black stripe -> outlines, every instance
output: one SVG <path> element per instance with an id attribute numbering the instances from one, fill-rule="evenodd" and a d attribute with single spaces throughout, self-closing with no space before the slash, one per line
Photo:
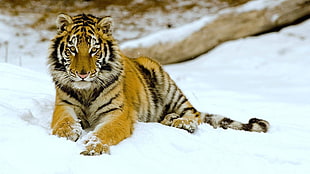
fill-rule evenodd
<path id="1" fill-rule="evenodd" d="M 60 61 L 62 62 L 59 62 L 55 65 L 55 70 L 65 71 L 65 63 L 67 62 L 62 56 Z M 60 45 L 59 49 L 61 56 L 65 48 L 65 44 L 63 41 Z M 57 60 L 59 61 L 59 59 Z"/>
<path id="2" fill-rule="evenodd" d="M 226 118 L 224 118 L 219 122 L 219 126 L 224 129 L 227 129 L 230 124 L 234 122 L 234 121 L 230 119 L 225 117 Z"/>
<path id="3" fill-rule="evenodd" d="M 183 112 L 178 112 L 178 109 L 182 107 L 182 105 L 188 101 L 188 100 L 183 94 L 181 95 L 180 95 L 179 99 L 175 102 L 174 103 L 173 108 L 172 106 L 171 110 L 172 113 L 176 113 L 179 114 Z"/>
<path id="4" fill-rule="evenodd" d="M 82 125 L 82 129 L 85 129 L 90 127 L 90 125 L 88 121 L 85 117 L 87 116 L 86 112 L 80 107 L 75 105 L 67 100 L 63 100 L 61 101 L 69 105 L 76 106 L 82 113 L 82 115 L 78 114 L 77 115 L 77 116 L 80 121 L 81 127 Z"/>
<path id="5" fill-rule="evenodd" d="M 158 106 L 163 104 L 163 100 L 161 95 L 160 97 L 159 88 L 158 90 L 159 83 L 155 73 L 154 69 L 148 69 L 142 65 L 140 63 L 138 66 L 148 86 L 148 88 L 151 94 L 152 101 L 157 109 L 158 107 Z"/>
<path id="6" fill-rule="evenodd" d="M 72 88 L 72 87 L 60 84 L 56 79 L 55 81 L 55 85 L 69 96 L 73 98 L 83 105 L 84 106 L 89 107 L 93 101 L 95 101 L 100 95 L 104 89 L 103 87 L 98 88 L 94 89 L 92 95 L 88 98 L 83 97 L 83 95 L 79 92 L 73 89 Z"/>
<path id="7" fill-rule="evenodd" d="M 76 33 L 80 32 L 80 29 L 78 29 L 74 31 L 73 34 L 78 34 Z M 77 28 L 76 26 L 75 28 Z"/>
<path id="8" fill-rule="evenodd" d="M 180 103 L 178 107 L 182 107 L 181 106 L 188 101 L 188 99 L 183 95 L 184 98 L 183 99 Z"/>
<path id="9" fill-rule="evenodd" d="M 173 86 L 170 85 L 171 86 L 169 91 L 171 91 L 172 92 L 173 94 L 171 98 L 170 99 L 170 104 L 172 99 L 172 102 L 175 96 L 176 96 L 177 90 L 176 86 L 173 84 L 171 85 Z M 172 90 L 172 89 L 174 90 L 172 91 L 170 90 Z M 174 87 L 174 89 L 172 88 L 173 87 Z"/>
<path id="10" fill-rule="evenodd" d="M 96 23 L 91 23 L 93 24 L 86 26 L 91 29 L 89 30 L 88 31 L 96 32 L 95 31 L 95 27 L 94 27 Z"/>
<path id="11" fill-rule="evenodd" d="M 73 20 L 75 24 L 76 23 L 82 22 L 84 23 L 88 23 L 92 25 L 96 25 L 95 24 L 94 18 L 95 19 L 97 18 L 92 15 L 88 14 L 89 15 L 82 14 L 80 15 L 75 16 Z"/>
<path id="12" fill-rule="evenodd" d="M 103 58 L 104 61 L 107 55 L 107 47 L 108 47 L 106 43 L 104 43 L 103 46 L 104 55 L 103 56 L 104 60 Z"/>
<path id="13" fill-rule="evenodd" d="M 88 106 L 94 101 L 98 98 L 104 89 L 103 87 L 99 87 L 101 88 L 96 88 L 94 89 L 89 101 L 89 103 L 86 103 L 88 104 L 84 106 Z"/>
<path id="14" fill-rule="evenodd" d="M 100 69 L 106 71 L 112 71 L 112 68 L 110 64 L 103 64 Z"/>
<path id="15" fill-rule="evenodd" d="M 266 124 L 262 122 L 258 122 L 259 126 L 263 129 L 263 132 L 267 132 L 268 128 Z"/>
<path id="16" fill-rule="evenodd" d="M 123 105 L 121 105 L 121 106 L 109 109 L 109 110 L 96 114 L 98 116 L 91 122 L 95 123 L 99 121 L 101 117 L 102 119 L 102 115 L 103 117 L 104 115 L 114 111 L 117 110 L 124 108 L 123 107 Z"/>
<path id="17" fill-rule="evenodd" d="M 119 72 L 115 75 L 112 75 L 109 81 L 105 81 L 108 79 L 103 79 L 97 78 L 99 79 L 96 79 L 100 81 L 102 86 L 100 86 L 104 89 L 105 89 L 114 83 L 119 80 L 119 78 L 121 75 L 121 71 Z"/>
<path id="18" fill-rule="evenodd" d="M 61 53 L 64 51 L 65 45 L 63 41 L 60 45 L 60 48 L 59 49 Z"/>
<path id="19" fill-rule="evenodd" d="M 108 56 L 107 52 L 108 48 L 108 46 L 105 42 L 103 45 L 103 51 L 104 53 L 101 64 L 101 68 L 99 69 L 107 71 L 111 71 L 112 69 L 111 65 L 105 61 L 107 56 Z M 102 56 L 101 54 L 100 58 Z M 112 54 L 111 52 L 110 55 Z"/>
<path id="20" fill-rule="evenodd" d="M 151 91 L 148 90 L 148 85 L 145 78 L 144 79 L 144 75 L 141 73 L 141 75 L 139 75 L 139 72 L 141 72 L 140 68 L 140 63 L 139 63 L 135 61 L 132 62 L 134 62 L 136 66 L 135 67 L 137 68 L 133 69 L 137 71 L 134 73 L 136 73 L 139 80 L 142 84 L 143 85 L 143 89 L 146 95 L 148 103 L 151 99 L 150 100 L 151 96 L 147 94 Z M 151 117 L 151 112 L 150 103 L 147 107 L 147 114 L 145 122 L 150 121 Z M 140 103 L 145 101 L 141 101 L 140 95 L 138 95 L 139 97 L 139 101 Z M 137 107 L 139 107 L 138 105 Z M 144 117 L 145 119 L 145 116 Z"/>
<path id="21" fill-rule="evenodd" d="M 61 101 L 67 104 L 72 105 L 74 105 L 72 103 L 67 100 L 63 100 Z"/>
<path id="22" fill-rule="evenodd" d="M 79 93 L 75 91 L 70 87 L 62 85 L 57 81 L 55 81 L 56 86 L 64 92 L 69 96 L 73 98 L 79 102 L 84 105 L 84 103 L 85 103 L 83 99 Z"/>
<path id="23" fill-rule="evenodd" d="M 97 24 L 94 22 L 94 21 L 86 19 L 81 19 L 83 20 L 80 20 L 73 23 L 79 24 L 85 26 L 89 26 Z"/>
<path id="24" fill-rule="evenodd" d="M 154 69 L 148 69 L 141 65 L 139 65 L 141 72 L 142 70 L 142 75 L 143 75 L 146 81 L 148 88 L 147 88 L 151 95 L 149 96 L 152 102 L 154 107 L 153 108 L 149 108 L 149 110 L 153 109 L 155 114 L 157 113 L 160 106 L 162 106 L 164 101 L 160 91 L 158 77 L 157 79 L 157 75 Z M 156 115 L 152 116 L 152 113 L 149 113 L 148 120 L 146 121 L 150 121 L 154 116 L 158 117 Z"/>
<path id="25" fill-rule="evenodd" d="M 163 120 L 166 115 L 171 113 L 171 100 L 170 98 L 170 102 L 166 104 L 162 115 L 161 116 L 161 120 Z M 171 85 L 170 81 L 169 80 L 168 85 L 167 93 L 166 93 L 168 97 L 170 93 L 172 88 Z M 175 93 L 174 91 L 173 94 L 172 99 L 174 97 Z"/>
<path id="26" fill-rule="evenodd" d="M 195 113 L 198 111 L 193 107 L 187 107 L 189 108 L 184 108 L 180 115 L 180 117 L 183 117 L 186 113 L 186 112 L 191 110 L 194 114 Z"/>
<path id="27" fill-rule="evenodd" d="M 112 108 L 106 111 L 100 113 L 100 115 L 104 115 L 109 113 L 110 112 L 120 109 L 122 109 L 123 106 L 121 106 L 117 108 Z"/>
<path id="28" fill-rule="evenodd" d="M 110 56 L 108 60 L 111 61 L 115 61 L 115 58 L 113 46 L 114 45 L 112 41 L 106 40 L 106 44 L 107 43 L 110 55 L 108 56 Z"/>
<path id="29" fill-rule="evenodd" d="M 49 56 L 50 61 L 51 65 L 51 67 L 52 67 L 56 70 L 65 71 L 65 69 L 64 65 L 60 62 L 59 63 L 58 52 L 58 47 L 60 43 L 63 38 L 64 37 L 59 37 L 54 39 L 52 45 L 51 44 L 51 49 L 53 50 Z"/>
<path id="30" fill-rule="evenodd" d="M 62 63 L 56 62 L 54 64 L 54 70 L 61 71 L 66 71 L 65 67 Z"/>
<path id="31" fill-rule="evenodd" d="M 91 30 L 88 30 L 86 31 L 92 35 L 96 34 Z"/>
<path id="32" fill-rule="evenodd" d="M 171 88 L 171 84 L 169 80 L 168 79 L 167 85 L 168 83 L 167 93 L 165 94 L 169 95 Z"/>
<path id="33" fill-rule="evenodd" d="M 171 105 L 170 104 L 166 104 L 163 109 L 163 111 L 159 118 L 158 122 L 159 122 L 163 121 L 166 116 L 167 115 L 171 113 L 170 110 Z"/>
<path id="34" fill-rule="evenodd" d="M 78 108 L 82 113 L 82 115 L 78 114 L 77 115 L 77 116 L 80 121 L 80 123 L 82 127 L 82 129 L 85 129 L 90 127 L 90 125 L 88 121 L 85 117 L 87 116 L 86 111 L 84 110 L 79 106 L 75 105 L 67 100 L 62 100 L 62 102 L 66 103 L 66 104 L 74 106 Z"/>
<path id="35" fill-rule="evenodd" d="M 242 130 L 247 131 L 251 131 L 253 126 L 252 124 L 243 124 L 242 126 Z"/>
<path id="36" fill-rule="evenodd" d="M 173 99 L 172 97 L 170 102 L 174 104 L 173 105 L 171 109 L 171 112 L 176 112 L 176 110 L 177 110 L 179 105 L 176 104 L 178 104 L 178 100 L 179 102 L 180 100 L 183 96 L 179 90 L 176 90 Z M 174 100 L 175 94 L 176 96 L 177 91 L 180 93 L 178 94 L 179 96 L 177 100 Z"/>
<path id="37" fill-rule="evenodd" d="M 95 29 L 92 25 L 88 25 L 88 23 L 82 22 L 80 23 L 74 23 L 74 25 L 71 30 L 74 31 L 72 30 L 76 30 L 72 33 L 75 34 L 79 32 L 85 32 L 85 34 L 87 30 L 88 33 L 94 34 Z"/>
<path id="38" fill-rule="evenodd" d="M 102 87 L 94 89 L 92 95 L 88 98 L 83 97 L 83 95 L 79 92 L 73 89 L 72 88 L 72 87 L 61 84 L 55 78 L 55 85 L 69 96 L 73 98 L 82 104 L 82 105 L 87 107 L 91 105 L 91 102 L 95 101 L 98 96 L 100 96 L 101 93 L 104 89 Z"/>
<path id="39" fill-rule="evenodd" d="M 80 31 L 79 27 L 81 27 L 81 25 L 79 25 L 75 24 L 72 28 L 72 30 Z"/>
<path id="40" fill-rule="evenodd" d="M 85 27 L 81 27 L 81 32 L 84 32 L 82 33 L 86 32 L 86 28 Z M 83 22 L 83 26 L 86 26 L 84 24 Z"/>
<path id="41" fill-rule="evenodd" d="M 100 65 L 101 67 L 104 63 L 103 64 L 104 61 L 102 57 L 102 51 L 100 51 L 98 56 L 99 58 L 98 57 L 97 61 Z M 103 60 L 100 60 L 101 59 Z"/>
<path id="42" fill-rule="evenodd" d="M 111 104 L 112 104 L 113 100 L 114 100 L 119 97 L 119 93 L 117 94 L 113 97 L 106 103 L 102 105 L 99 107 L 98 108 L 96 112 L 95 113 L 107 106 Z"/>
<path id="43" fill-rule="evenodd" d="M 69 43 L 71 38 L 70 38 L 68 35 L 66 39 L 65 39 L 67 43 Z"/>

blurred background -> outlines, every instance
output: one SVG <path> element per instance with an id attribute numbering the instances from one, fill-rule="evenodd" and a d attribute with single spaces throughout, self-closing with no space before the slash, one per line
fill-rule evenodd
<path id="1" fill-rule="evenodd" d="M 245 3 L 249 0 L 176 0 L 0 0 L 1 13 L 14 16 L 21 16 L 32 21 L 25 26 L 40 30 L 46 30 L 55 31 L 55 19 L 58 14 L 63 12 L 74 15 L 82 13 L 87 13 L 94 14 L 98 16 L 112 16 L 115 21 L 116 38 L 121 41 L 124 41 L 141 37 L 166 28 L 177 27 L 198 19 L 205 15 L 215 13 L 221 9 L 240 5 Z M 125 32 L 129 34 L 120 34 Z"/>
<path id="2" fill-rule="evenodd" d="M 112 16 L 115 24 L 114 36 L 121 44 L 126 42 L 144 37 L 162 31 L 178 28 L 204 18 L 212 18 L 214 25 L 206 26 L 206 30 L 202 30 L 196 34 L 192 31 L 187 32 L 189 39 L 185 38 L 181 38 L 181 43 L 165 44 L 160 40 L 156 44 L 153 40 L 152 46 L 145 47 L 143 43 L 138 43 L 135 48 L 122 47 L 123 51 L 128 55 L 132 57 L 137 57 L 142 55 L 154 58 L 164 64 L 174 63 L 192 59 L 208 51 L 223 42 L 248 36 L 279 29 L 284 26 L 288 25 L 308 19 L 310 14 L 310 3 L 306 0 L 276 0 L 272 1 L 260 0 L 146 0 L 0 0 L 0 42 L 0 62 L 5 62 L 20 65 L 33 64 L 34 61 L 40 64 L 44 63 L 47 52 L 50 39 L 54 36 L 56 31 L 55 22 L 56 16 L 60 13 L 66 13 L 73 15 L 84 13 L 89 13 L 98 16 Z M 172 32 L 176 35 L 186 35 L 186 31 L 178 31 Z M 184 48 L 183 42 L 195 48 Z"/>

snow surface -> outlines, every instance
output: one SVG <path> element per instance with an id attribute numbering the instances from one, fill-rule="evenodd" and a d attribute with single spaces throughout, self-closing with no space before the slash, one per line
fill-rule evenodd
<path id="1" fill-rule="evenodd" d="M 10 64 L 0 63 L 1 80 L 0 85 L 0 174 L 16 174 L 20 173 L 47 174 L 126 173 L 241 173 L 261 174 L 290 173 L 302 174 L 310 172 L 310 128 L 308 124 L 310 120 L 310 56 L 310 19 L 302 24 L 286 28 L 279 32 L 227 42 L 221 45 L 212 51 L 192 61 L 175 65 L 164 66 L 165 68 L 194 105 L 201 111 L 225 115 L 237 120 L 245 122 L 251 117 L 259 117 L 267 120 L 272 124 L 269 133 L 252 133 L 241 131 L 214 129 L 207 124 L 200 125 L 196 133 L 190 134 L 182 130 L 164 126 L 157 123 L 136 123 L 133 135 L 115 146 L 111 147 L 111 155 L 106 155 L 91 157 L 78 155 L 82 149 L 80 144 L 51 135 L 49 126 L 51 119 L 55 94 L 52 82 L 45 71 L 44 59 L 33 56 L 34 60 L 40 59 L 34 72 L 26 68 L 33 68 L 33 63 L 23 64 L 23 68 Z M 44 55 L 47 51 L 43 50 L 39 53 Z"/>

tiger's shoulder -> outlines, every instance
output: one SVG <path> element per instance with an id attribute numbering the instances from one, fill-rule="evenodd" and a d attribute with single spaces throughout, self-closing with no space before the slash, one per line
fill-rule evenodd
<path id="1" fill-rule="evenodd" d="M 134 58 L 126 57 L 125 55 L 124 62 L 126 66 L 126 64 L 128 65 L 129 63 L 129 70 L 133 68 L 135 69 L 145 76 L 154 76 L 155 74 L 159 74 L 166 73 L 163 69 L 162 65 L 158 62 L 155 60 L 148 57 L 142 57 Z M 125 69 L 125 75 L 126 73 L 126 67 Z"/>
<path id="2" fill-rule="evenodd" d="M 142 67 L 142 66 L 148 69 L 156 69 L 160 68 L 161 70 L 162 66 L 159 62 L 158 62 L 155 60 L 148 57 L 144 57 L 132 58 L 127 57 L 126 59 L 130 62 L 134 63 L 137 66 Z"/>

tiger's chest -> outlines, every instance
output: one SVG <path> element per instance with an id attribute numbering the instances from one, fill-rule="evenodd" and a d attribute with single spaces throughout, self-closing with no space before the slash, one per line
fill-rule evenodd
<path id="1" fill-rule="evenodd" d="M 62 89 L 58 89 L 58 96 L 61 101 L 62 105 L 67 105 L 71 107 L 74 111 L 75 115 L 82 125 L 83 128 L 88 128 L 94 126 L 103 117 L 108 114 L 114 109 L 119 108 L 122 104 L 121 98 L 116 97 L 113 92 L 113 90 L 108 93 L 103 90 L 98 89 L 86 90 L 80 91 L 82 90 L 76 90 L 72 88 L 66 88 Z"/>

